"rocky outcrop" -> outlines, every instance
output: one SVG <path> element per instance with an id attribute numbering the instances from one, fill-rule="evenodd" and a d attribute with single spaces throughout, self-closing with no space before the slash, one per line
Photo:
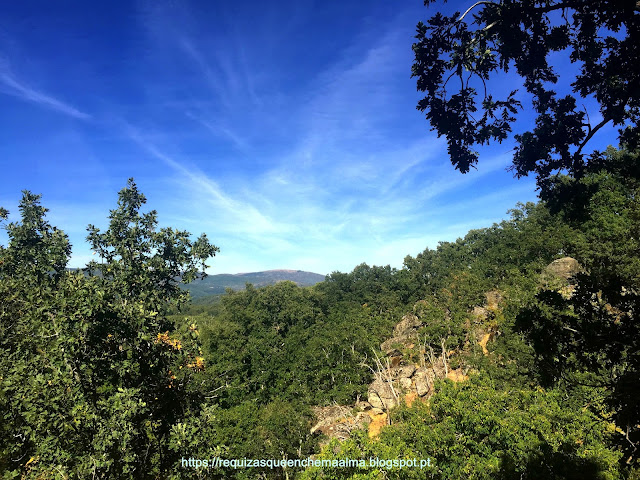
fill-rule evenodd
<path id="1" fill-rule="evenodd" d="M 312 434 L 318 432 L 323 434 L 330 438 L 336 438 L 342 440 L 348 439 L 353 430 L 366 428 L 373 418 L 367 411 L 358 411 L 352 407 L 337 405 L 324 407 L 315 407 L 313 411 L 316 418 L 316 423 L 311 430 Z M 368 411 L 372 408 L 369 406 Z"/>
<path id="2" fill-rule="evenodd" d="M 403 403 L 409 405 L 416 401 L 427 400 L 432 393 L 434 380 L 447 378 L 453 381 L 463 381 L 468 378 L 464 369 L 451 370 L 448 366 L 448 357 L 452 352 L 441 354 L 445 357 L 432 357 L 432 362 L 426 362 L 423 354 L 421 364 L 416 364 L 408 359 L 403 352 L 414 350 L 414 354 L 418 343 L 418 332 L 424 322 L 414 313 L 407 313 L 394 328 L 392 337 L 381 344 L 381 349 L 387 357 L 380 359 L 376 358 L 375 378 L 368 388 L 367 401 L 358 401 L 354 407 L 339 406 L 319 407 L 314 410 L 317 421 L 311 432 L 320 432 L 331 438 L 346 439 L 353 430 L 366 427 L 370 437 L 375 437 L 388 422 L 388 411 Z M 494 296 L 487 302 L 488 306 L 497 305 L 502 297 Z M 421 301 L 416 304 L 416 308 L 427 302 Z"/>
<path id="3" fill-rule="evenodd" d="M 372 407 L 387 411 L 402 403 L 411 403 L 416 400 L 426 400 L 432 392 L 435 379 L 447 378 L 455 382 L 463 381 L 468 378 L 465 372 L 462 368 L 451 370 L 439 356 L 433 364 L 421 366 L 412 364 L 388 369 L 378 372 L 376 378 L 369 387 L 368 394 L 368 402 Z"/>
<path id="4" fill-rule="evenodd" d="M 552 262 L 545 268 L 543 275 L 548 277 L 560 279 L 566 282 L 570 282 L 573 277 L 583 269 L 577 260 L 571 257 L 563 257 Z"/>
<path id="5" fill-rule="evenodd" d="M 368 395 L 368 402 L 375 408 L 387 410 L 392 408 L 398 404 L 398 395 L 393 387 L 393 383 L 382 378 L 378 378 L 369 386 Z"/>
<path id="6" fill-rule="evenodd" d="M 473 308 L 471 315 L 475 322 L 476 323 L 482 323 L 500 310 L 503 299 L 502 295 L 498 290 L 493 290 L 485 293 L 485 304 L 482 306 L 477 306 Z"/>
<path id="7" fill-rule="evenodd" d="M 353 407 L 335 406 L 316 409 L 317 423 L 311 431 L 324 433 L 330 438 L 346 439 L 354 429 L 368 428 L 369 437 L 376 437 L 383 427 L 389 423 L 389 411 L 402 403 L 409 405 L 414 402 L 427 400 L 433 392 L 433 385 L 436 380 L 445 378 L 457 383 L 468 380 L 467 368 L 450 369 L 450 356 L 460 354 L 456 351 L 444 352 L 444 345 L 438 357 L 433 350 L 420 345 L 419 332 L 425 322 L 420 318 L 430 318 L 423 313 L 431 306 L 427 300 L 415 303 L 412 313 L 406 313 L 394 328 L 392 337 L 383 342 L 380 347 L 385 356 L 381 359 L 376 358 L 375 378 L 368 388 L 367 401 L 360 401 Z M 489 344 L 499 334 L 500 318 L 504 302 L 503 292 L 492 290 L 485 293 L 485 302 L 470 311 L 466 327 L 468 332 L 468 347 L 475 343 L 481 347 L 484 355 L 490 355 Z M 583 270 L 579 263 L 570 256 L 553 261 L 541 274 L 541 282 L 548 288 L 557 288 L 565 295 L 571 295 L 575 287 L 575 276 Z M 615 315 L 623 313 L 610 311 Z"/>
<path id="8" fill-rule="evenodd" d="M 496 315 L 501 311 L 504 299 L 502 294 L 498 290 L 493 290 L 485 293 L 485 302 L 483 306 L 475 306 L 471 313 L 471 318 L 474 325 L 471 329 L 475 337 L 476 342 L 482 349 L 484 355 L 489 355 L 487 344 L 497 336 L 498 331 L 495 319 Z"/>
<path id="9" fill-rule="evenodd" d="M 428 302 L 423 300 L 416 303 L 412 313 L 405 314 L 399 323 L 395 326 L 392 337 L 381 344 L 381 349 L 386 355 L 386 359 L 379 361 L 374 381 L 370 385 L 368 391 L 368 402 L 374 410 L 386 412 L 403 402 L 409 404 L 415 401 L 428 399 L 433 391 L 433 385 L 436 379 L 448 378 L 453 381 L 463 381 L 467 379 L 466 373 L 462 368 L 451 370 L 448 365 L 449 356 L 455 352 L 442 352 L 440 356 L 436 356 L 431 350 L 429 362 L 424 345 L 420 349 L 418 332 L 424 324 L 419 312 L 423 311 Z M 490 311 L 496 311 L 502 301 L 502 296 L 498 291 L 486 293 L 487 301 L 481 312 L 477 312 L 484 320 Z M 420 363 L 415 365 L 416 357 L 421 358 Z M 372 431 L 370 425 L 370 436 Z"/>
<path id="10" fill-rule="evenodd" d="M 397 406 L 404 397 L 409 393 L 416 390 L 414 387 L 414 375 L 418 369 L 415 365 L 406 365 L 388 368 L 382 371 L 377 372 L 376 378 L 369 387 L 368 394 L 368 401 L 373 407 L 388 410 Z"/>
<path id="11" fill-rule="evenodd" d="M 550 263 L 541 274 L 541 281 L 546 288 L 556 289 L 567 299 L 572 297 L 576 288 L 575 276 L 584 270 L 576 259 L 569 257 L 563 257 Z"/>
<path id="12" fill-rule="evenodd" d="M 397 348 L 397 345 L 405 345 L 417 340 L 419 328 L 424 324 L 417 316 L 412 313 L 408 313 L 402 317 L 402 319 L 394 328 L 393 337 L 387 340 L 381 344 L 381 350 L 390 357 L 395 357 L 403 355 Z"/>

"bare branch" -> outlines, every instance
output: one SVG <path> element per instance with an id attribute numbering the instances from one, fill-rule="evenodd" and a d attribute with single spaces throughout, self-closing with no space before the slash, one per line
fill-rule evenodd
<path id="1" fill-rule="evenodd" d="M 562 328 L 569 331 L 576 333 L 580 333 L 580 332 L 572 328 L 565 326 L 562 327 Z"/>
<path id="2" fill-rule="evenodd" d="M 376 352 L 372 348 L 375 358 L 375 360 L 378 371 L 376 376 L 383 382 L 386 382 L 390 388 L 392 393 L 397 401 L 399 400 L 399 396 L 396 391 L 393 385 L 393 379 L 390 372 L 391 367 L 389 363 L 389 359 L 386 357 L 386 367 L 383 365 Z"/>
<path id="3" fill-rule="evenodd" d="M 496 3 L 491 1 L 485 0 L 480 0 L 468 8 L 460 17 L 457 21 L 457 22 L 461 22 L 468 13 L 476 7 L 480 5 L 497 5 Z"/>
<path id="4" fill-rule="evenodd" d="M 448 375 L 447 356 L 446 354 L 445 343 L 445 339 L 443 338 L 441 338 L 442 358 L 444 366 L 445 371 L 445 375 Z"/>

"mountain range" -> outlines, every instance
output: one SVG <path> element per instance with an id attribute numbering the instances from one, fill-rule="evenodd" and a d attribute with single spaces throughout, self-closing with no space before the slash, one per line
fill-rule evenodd
<path id="1" fill-rule="evenodd" d="M 265 271 L 246 273 L 209 275 L 204 279 L 198 280 L 182 286 L 189 291 L 193 300 L 203 297 L 212 295 L 225 293 L 227 288 L 234 290 L 243 290 L 247 282 L 256 287 L 271 285 L 283 281 L 291 281 L 300 286 L 311 286 L 316 284 L 325 280 L 325 276 L 320 274 L 298 270 L 277 269 Z"/>

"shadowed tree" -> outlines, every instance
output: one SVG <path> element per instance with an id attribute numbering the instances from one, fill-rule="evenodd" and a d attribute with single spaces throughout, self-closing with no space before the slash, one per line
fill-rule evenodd
<path id="1" fill-rule="evenodd" d="M 437 13 L 425 23 L 418 22 L 412 76 L 417 78 L 417 90 L 427 93 L 416 108 L 424 112 L 433 129 L 447 138 L 449 155 L 454 166 L 464 174 L 479 161 L 474 146 L 507 140 L 522 104 L 515 89 L 495 97 L 488 82 L 514 70 L 531 96 L 535 125 L 530 131 L 515 134 L 516 146 L 512 167 L 518 177 L 535 174 L 544 199 L 548 189 L 548 178 L 560 169 L 577 178 L 581 177 L 591 161 L 602 157 L 597 151 L 588 156 L 585 147 L 594 134 L 606 125 L 619 126 L 619 140 L 630 149 L 638 148 L 640 137 L 640 71 L 637 67 L 640 57 L 640 3 L 635 0 L 608 1 L 604 0 L 481 0 L 470 4 L 466 11 L 447 16 Z M 561 96 L 554 89 L 559 80 L 568 80 L 551 64 L 551 57 L 559 52 L 566 54 L 580 69 L 571 79 L 571 93 Z M 591 119 L 583 104 L 585 97 L 595 100 L 600 111 Z M 425 6 L 436 0 L 425 0 Z"/>

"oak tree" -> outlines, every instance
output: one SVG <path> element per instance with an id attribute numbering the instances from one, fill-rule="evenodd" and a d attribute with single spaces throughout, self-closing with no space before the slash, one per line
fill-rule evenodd
<path id="1" fill-rule="evenodd" d="M 90 262 L 87 272 L 65 270 L 72 249 L 66 235 L 48 223 L 39 196 L 25 192 L 20 204 L 21 222 L 7 223 L 8 245 L 0 248 L 0 471 L 8 478 L 165 478 L 174 469 L 180 453 L 175 448 L 176 426 L 198 414 L 204 399 L 192 380 L 204 368 L 195 324 L 181 332 L 167 317 L 168 309 L 187 300 L 178 283 L 191 281 L 218 250 L 204 235 L 192 242 L 188 233 L 168 228 L 157 230 L 156 212 L 141 214 L 140 209 L 146 200 L 132 179 L 119 194 L 117 209 L 111 211 L 109 226 L 105 232 L 89 226 L 89 241 L 103 262 Z M 7 221 L 9 212 L 0 209 L 0 221 Z"/>
<path id="2" fill-rule="evenodd" d="M 632 150 L 640 145 L 640 71 L 637 67 L 640 57 L 640 4 L 635 0 L 481 0 L 469 5 L 466 11 L 447 16 L 438 12 L 425 23 L 418 22 L 412 76 L 417 78 L 417 89 L 426 94 L 416 107 L 425 113 L 432 128 L 447 139 L 449 155 L 454 166 L 464 174 L 476 165 L 479 158 L 474 146 L 508 139 L 524 100 L 516 88 L 493 92 L 491 81 L 500 79 L 515 70 L 531 100 L 536 122 L 532 129 L 515 135 L 516 147 L 512 167 L 518 177 L 535 174 L 543 196 L 547 193 L 547 179 L 559 170 L 580 178 L 591 161 L 600 157 L 597 151 L 588 156 L 587 143 L 605 124 L 619 127 L 619 141 Z M 553 64 L 553 58 L 563 54 L 578 67 L 578 74 L 561 72 Z M 588 113 L 584 106 L 585 99 L 592 99 L 597 105 L 599 112 Z M 559 81 L 570 82 L 570 94 L 558 94 Z M 425 0 L 425 6 L 436 0 Z"/>

